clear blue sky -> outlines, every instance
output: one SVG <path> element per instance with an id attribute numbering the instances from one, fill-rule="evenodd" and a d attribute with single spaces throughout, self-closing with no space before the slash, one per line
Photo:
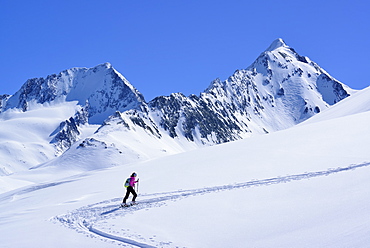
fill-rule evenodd
<path id="1" fill-rule="evenodd" d="M 0 94 L 14 94 L 28 78 L 42 77 L 74 67 L 92 67 L 108 61 L 133 84 L 145 97 L 147 102 L 156 96 L 179 92 L 199 95 L 216 77 L 225 80 L 237 69 L 245 69 L 277 38 L 282 38 L 299 53 L 310 58 L 339 80 L 355 89 L 361 89 L 370 85 L 368 73 L 370 66 L 370 1 L 330 1 L 321 0 L 301 1 L 293 0 L 289 1 L 203 0 L 65 0 L 61 1 L 39 0 L 0 0 Z"/>

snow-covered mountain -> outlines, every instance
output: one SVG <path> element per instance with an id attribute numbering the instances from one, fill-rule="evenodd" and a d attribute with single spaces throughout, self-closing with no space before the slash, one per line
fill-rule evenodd
<path id="1" fill-rule="evenodd" d="M 173 94 L 168 97 L 159 97 L 149 102 L 150 109 L 160 120 L 160 125 L 167 130 L 172 137 L 183 136 L 192 141 L 199 140 L 203 143 L 217 144 L 246 137 L 253 133 L 267 133 L 287 128 L 297 124 L 307 119 L 348 96 L 352 93 L 351 89 L 336 80 L 308 58 L 299 55 L 291 48 L 286 45 L 283 40 L 277 38 L 266 51 L 261 54 L 253 64 L 244 70 L 238 70 L 225 81 L 217 79 L 198 97 L 194 95 L 186 97 L 181 94 Z"/>
<path id="2" fill-rule="evenodd" d="M 0 108 L 0 130 L 7 130 L 0 134 L 0 154 L 8 158 L 0 171 L 3 175 L 37 166 L 46 166 L 54 163 L 51 159 L 59 155 L 60 164 L 68 164 L 70 157 L 86 154 L 100 146 L 110 149 L 122 157 L 122 164 L 195 149 L 200 146 L 218 144 L 249 137 L 255 134 L 264 134 L 288 128 L 300 123 L 350 95 L 355 91 L 336 80 L 308 58 L 300 55 L 284 43 L 282 39 L 277 39 L 246 69 L 237 71 L 225 81 L 215 79 L 200 96 L 192 95 L 187 97 L 180 93 L 157 97 L 149 102 L 145 101 L 142 94 L 108 63 L 91 68 L 73 68 L 45 78 L 30 79 L 13 96 L 2 96 Z M 28 160 L 30 150 L 39 155 L 35 160 Z M 19 135 L 18 130 L 8 128 L 15 123 L 25 135 Z M 18 152 L 22 147 L 28 151 L 21 156 Z M 36 135 L 37 139 L 29 139 L 28 132 Z M 51 123 L 48 125 L 40 128 L 39 123 Z M 62 115 L 48 113 L 56 110 Z"/>
<path id="3" fill-rule="evenodd" d="M 21 88 L 21 89 L 8 99 L 2 109 L 18 108 L 27 111 L 30 104 L 35 103 L 42 104 L 55 102 L 76 101 L 80 105 L 86 108 L 88 112 L 89 122 L 93 124 L 100 124 L 110 115 L 116 111 L 123 111 L 131 109 L 140 109 L 141 105 L 144 101 L 144 97 L 119 73 L 108 63 L 106 63 L 89 69 L 85 68 L 73 68 L 62 72 L 57 75 L 53 74 L 45 78 L 36 78 L 28 80 Z"/>
<path id="4" fill-rule="evenodd" d="M 353 91 L 343 84 L 337 81 L 315 63 L 304 57 L 299 55 L 291 48 L 286 45 L 281 39 L 276 39 L 266 51 L 261 54 L 253 64 L 244 70 L 238 70 L 225 81 L 217 79 L 199 96 L 191 95 L 187 97 L 180 93 L 157 97 L 148 103 L 148 114 L 145 118 L 151 120 L 145 125 L 153 130 L 158 130 L 156 136 L 161 137 L 168 135 L 173 138 L 184 137 L 188 140 L 200 144 L 217 144 L 248 137 L 255 133 L 260 134 L 267 133 L 291 127 L 307 119 L 350 95 Z"/>
<path id="5" fill-rule="evenodd" d="M 7 157 L 0 170 L 0 175 L 6 175 L 16 171 L 23 170 L 47 161 L 61 154 L 75 142 L 84 137 L 84 130 L 88 130 L 86 135 L 94 133 L 91 129 L 97 130 L 97 125 L 102 124 L 104 120 L 117 111 L 123 112 L 127 110 L 140 109 L 145 105 L 144 97 L 119 73 L 109 64 L 109 63 L 105 63 L 89 69 L 85 68 L 74 68 L 42 78 L 29 79 L 14 95 L 10 96 L 5 95 L 1 97 L 0 112 L 0 155 Z M 37 159 L 29 159 L 31 150 Z M 12 129 L 8 125 L 15 125 L 19 129 Z"/>

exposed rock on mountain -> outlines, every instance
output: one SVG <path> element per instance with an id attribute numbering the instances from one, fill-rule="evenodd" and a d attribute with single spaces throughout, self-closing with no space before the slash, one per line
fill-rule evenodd
<path id="1" fill-rule="evenodd" d="M 10 96 L 6 94 L 2 95 L 0 95 L 0 114 L 1 112 L 1 111 L 6 102 Z"/>
<path id="2" fill-rule="evenodd" d="M 69 119 L 62 122 L 61 122 L 59 126 L 50 136 L 54 137 L 50 143 L 55 144 L 56 150 L 56 154 L 60 154 L 62 153 L 71 146 L 75 142 L 79 139 L 80 132 L 79 127 L 88 123 L 88 113 L 83 107 L 79 110 L 75 112 L 77 113 L 73 116 L 75 117 L 70 117 Z"/>

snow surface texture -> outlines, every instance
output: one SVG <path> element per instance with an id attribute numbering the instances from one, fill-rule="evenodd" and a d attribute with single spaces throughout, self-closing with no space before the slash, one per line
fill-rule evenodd
<path id="1" fill-rule="evenodd" d="M 64 165 L 70 167 L 54 166 L 40 166 L 32 170 L 1 177 L 1 184 L 16 184 L 20 187 L 0 194 L 0 220 L 1 246 L 6 247 L 334 247 L 367 247 L 370 242 L 370 180 L 370 158 L 368 142 L 370 138 L 370 113 L 368 109 L 370 98 L 370 91 L 366 89 L 349 97 L 340 104 L 321 112 L 315 117 L 300 125 L 281 131 L 236 141 L 127 165 L 107 168 L 112 161 L 119 165 L 121 157 L 115 153 L 116 148 L 92 141 L 94 145 L 88 154 L 79 155 L 76 151 Z M 138 205 L 123 209 L 118 208 L 124 193 L 122 183 L 135 170 L 140 178 Z M 73 164 L 89 169 L 106 168 L 79 173 Z"/>
<path id="2" fill-rule="evenodd" d="M 137 240 L 145 240 L 139 236 L 134 239 L 124 238 L 122 237 L 131 236 L 130 233 L 123 229 L 112 232 L 113 227 L 119 223 L 125 221 L 121 218 L 127 218 L 128 214 L 146 209 L 160 207 L 170 202 L 174 202 L 192 196 L 204 195 L 210 193 L 220 193 L 224 191 L 241 189 L 258 186 L 264 186 L 306 179 L 323 176 L 328 176 L 335 173 L 352 170 L 370 165 L 370 163 L 365 163 L 342 168 L 330 169 L 326 171 L 322 171 L 299 174 L 259 180 L 255 180 L 242 183 L 202 188 L 193 190 L 182 190 L 157 194 L 141 195 L 144 200 L 140 201 L 140 205 L 136 205 L 128 209 L 124 209 L 122 214 L 122 208 L 118 207 L 122 199 L 118 198 L 83 207 L 65 215 L 55 217 L 55 221 L 63 224 L 79 232 L 87 234 L 94 234 L 109 240 L 135 245 L 141 247 L 149 247 L 165 246 L 172 246 L 171 242 L 155 241 L 157 238 L 149 238 L 150 245 L 136 241 Z M 228 244 L 226 242 L 223 246 L 217 245 L 217 241 L 213 241 L 199 240 L 198 246 L 202 243 L 208 247 L 224 247 Z M 154 226 L 153 220 L 149 222 Z M 242 241 L 239 245 L 243 246 Z M 227 222 L 224 216 L 222 218 Z M 239 204 L 243 205 L 243 201 Z M 100 229 L 96 228 L 97 225 Z"/>
<path id="3" fill-rule="evenodd" d="M 225 81 L 215 79 L 200 96 L 191 95 L 187 97 L 179 93 L 157 97 L 149 102 L 118 72 L 108 63 L 91 68 L 74 68 L 43 78 L 30 79 L 13 96 L 1 96 L 0 117 L 0 152 L 4 162 L 0 165 L 0 175 L 7 175 L 37 167 L 58 166 L 70 170 L 86 170 L 110 167 L 119 164 L 128 164 L 187 151 L 202 147 L 238 140 L 256 135 L 270 133 L 291 127 L 315 115 L 347 97 L 355 92 L 333 78 L 315 63 L 306 57 L 300 55 L 278 38 L 247 69 L 237 71 Z M 93 150 L 100 150 L 105 149 L 107 164 L 96 163 L 95 158 L 91 156 Z M 83 157 L 97 166 L 85 166 L 71 162 L 76 157 Z"/>

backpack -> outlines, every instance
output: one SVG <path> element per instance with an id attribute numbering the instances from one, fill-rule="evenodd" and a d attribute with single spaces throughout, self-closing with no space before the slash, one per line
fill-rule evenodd
<path id="1" fill-rule="evenodd" d="M 130 186 L 130 182 L 131 178 L 127 178 L 124 184 L 124 188 L 125 186 L 126 188 Z"/>

